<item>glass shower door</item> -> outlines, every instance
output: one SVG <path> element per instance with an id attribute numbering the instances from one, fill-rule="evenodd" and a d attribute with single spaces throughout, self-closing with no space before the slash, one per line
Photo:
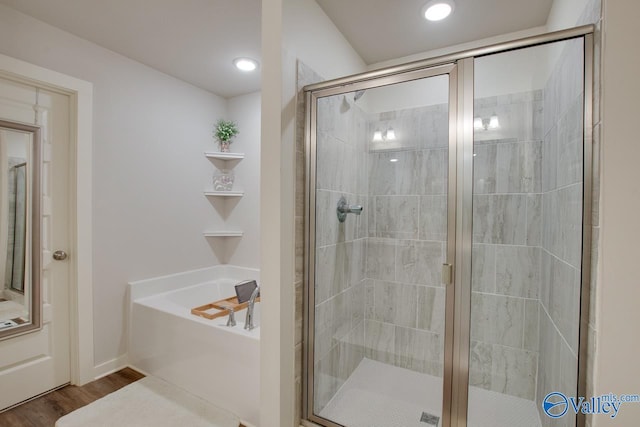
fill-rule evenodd
<path id="1" fill-rule="evenodd" d="M 403 76 L 404 82 L 374 81 L 346 93 L 343 89 L 330 89 L 319 94 L 312 107 L 311 166 L 310 183 L 311 205 L 310 280 L 313 292 L 309 299 L 311 352 L 307 362 L 311 420 L 327 426 L 372 427 L 425 427 L 442 425 L 443 401 L 443 381 L 450 381 L 445 372 L 445 346 L 446 288 L 442 281 L 442 267 L 453 249 L 448 230 L 453 224 L 449 186 L 449 174 L 455 172 L 455 155 L 448 154 L 451 142 L 450 121 L 455 87 L 454 67 L 450 65 Z"/>
<path id="2" fill-rule="evenodd" d="M 569 396 L 577 396 L 582 255 L 584 106 L 584 41 L 575 39 L 475 59 L 472 282 L 468 427 L 503 427 L 576 426 L 575 412 L 554 419 L 560 406 L 546 414 L 544 404 L 547 394 L 557 392 Z"/>
<path id="3" fill-rule="evenodd" d="M 305 417 L 324 427 L 375 427 L 501 427 L 584 426 L 586 416 L 570 411 L 568 400 L 586 395 L 591 236 L 593 36 L 586 27 L 461 53 L 454 64 L 415 71 L 415 63 L 381 72 L 314 85 L 307 94 L 308 117 L 307 174 L 309 192 L 305 340 Z"/>

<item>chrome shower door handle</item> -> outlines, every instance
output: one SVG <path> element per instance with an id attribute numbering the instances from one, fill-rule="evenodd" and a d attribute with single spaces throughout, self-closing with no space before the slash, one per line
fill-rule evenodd
<path id="1" fill-rule="evenodd" d="M 453 284 L 453 265 L 449 263 L 444 263 L 442 266 L 442 283 L 445 285 L 449 285 Z"/>
<path id="2" fill-rule="evenodd" d="M 349 205 L 346 200 L 344 196 L 339 199 L 336 211 L 339 222 L 345 222 L 347 214 L 351 213 L 356 215 L 360 215 L 363 211 L 363 207 L 359 205 Z"/>

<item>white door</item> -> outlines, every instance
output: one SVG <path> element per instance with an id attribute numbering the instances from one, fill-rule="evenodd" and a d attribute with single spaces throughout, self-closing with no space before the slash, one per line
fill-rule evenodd
<path id="1" fill-rule="evenodd" d="M 65 95 L 0 78 L 0 119 L 41 125 L 42 149 L 42 195 L 41 202 L 42 268 L 41 283 L 43 328 L 39 331 L 0 341 L 0 410 L 70 382 L 69 299 L 69 260 L 53 261 L 52 254 L 55 250 L 68 250 L 70 241 L 69 178 L 70 98 Z"/>

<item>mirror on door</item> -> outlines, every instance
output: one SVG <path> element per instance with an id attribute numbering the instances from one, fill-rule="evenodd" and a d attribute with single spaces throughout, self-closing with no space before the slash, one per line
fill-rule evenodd
<path id="1" fill-rule="evenodd" d="M 39 202 L 40 198 L 39 171 L 40 167 L 39 150 L 40 135 L 39 127 L 0 120 L 0 306 L 0 339 L 39 329 L 41 325 L 40 309 L 39 250 L 40 246 L 39 229 Z"/>

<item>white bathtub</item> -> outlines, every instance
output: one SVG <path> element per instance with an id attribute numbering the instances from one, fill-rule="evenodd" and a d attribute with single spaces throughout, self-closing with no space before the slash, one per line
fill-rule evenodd
<path id="1" fill-rule="evenodd" d="M 234 285 L 245 279 L 258 279 L 258 270 L 226 266 L 219 266 L 207 269 L 138 282 L 130 284 L 130 326 L 129 359 L 131 366 L 145 373 L 157 376 L 239 416 L 244 421 L 257 426 L 259 417 L 260 337 L 260 303 L 255 306 L 255 330 L 244 331 L 246 309 L 236 313 L 237 326 L 226 327 L 227 316 L 209 320 L 190 314 L 191 308 L 234 295 Z"/>

